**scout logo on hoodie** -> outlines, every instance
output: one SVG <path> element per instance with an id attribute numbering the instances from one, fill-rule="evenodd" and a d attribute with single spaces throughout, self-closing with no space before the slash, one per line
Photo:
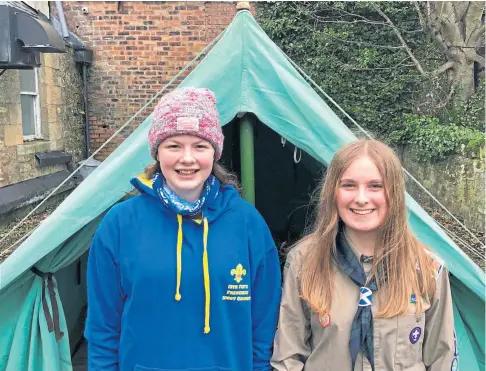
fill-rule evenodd
<path id="1" fill-rule="evenodd" d="M 237 269 L 232 269 L 230 273 L 233 276 L 235 276 L 234 280 L 238 283 L 239 283 L 243 280 L 242 276 L 246 275 L 246 271 L 241 264 L 238 264 L 236 268 Z"/>
<path id="2" fill-rule="evenodd" d="M 232 283 L 228 284 L 226 294 L 222 296 L 222 300 L 233 301 L 250 301 L 251 297 L 249 293 L 249 286 L 246 284 L 242 284 L 243 279 L 246 274 L 246 269 L 243 268 L 242 264 L 238 264 L 235 269 L 231 269 L 230 274 L 233 278 L 233 279 L 237 284 Z"/>

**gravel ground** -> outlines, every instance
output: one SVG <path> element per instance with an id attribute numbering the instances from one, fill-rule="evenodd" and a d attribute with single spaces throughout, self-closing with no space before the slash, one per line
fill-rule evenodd
<path id="1" fill-rule="evenodd" d="M 459 237 L 462 241 L 452 235 L 451 237 L 456 243 L 481 269 L 485 270 L 485 251 L 484 240 L 485 236 L 484 231 L 472 230 L 475 236 L 477 236 L 482 243 L 479 243 L 456 222 L 447 215 L 443 215 L 438 210 L 424 209 L 442 225 Z M 35 228 L 45 219 L 50 215 L 62 200 L 59 200 L 59 202 L 50 206 L 44 211 L 36 215 L 30 217 L 17 229 L 8 236 L 5 240 L 0 243 L 0 262 L 6 259 L 20 243 L 12 247 L 12 245 L 25 235 Z M 0 228 L 0 240 L 4 237 L 6 233 L 12 229 L 21 219 L 19 218 Z M 471 248 L 465 248 L 463 242 L 469 245 Z"/>

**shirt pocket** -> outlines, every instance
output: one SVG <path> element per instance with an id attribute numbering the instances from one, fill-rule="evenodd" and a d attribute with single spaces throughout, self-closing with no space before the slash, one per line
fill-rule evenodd
<path id="1" fill-rule="evenodd" d="M 410 313 L 403 315 L 397 317 L 397 343 L 395 359 L 395 365 L 400 366 L 406 369 L 418 363 L 422 363 L 422 351 L 424 338 L 425 324 L 425 313 L 416 314 L 414 313 Z"/>

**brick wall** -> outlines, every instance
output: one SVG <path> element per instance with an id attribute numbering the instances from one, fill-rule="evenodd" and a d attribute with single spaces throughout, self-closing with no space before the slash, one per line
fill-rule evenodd
<path id="1" fill-rule="evenodd" d="M 89 114 L 91 130 L 91 142 L 90 149 L 92 153 L 161 89 L 216 36 L 230 23 L 236 12 L 235 3 L 202 2 L 63 2 L 68 28 L 78 35 L 89 48 L 94 50 L 95 60 L 90 72 L 89 87 Z M 132 122 L 130 127 L 100 151 L 96 158 L 101 160 L 105 158 L 149 115 L 153 108 L 153 104 Z"/>

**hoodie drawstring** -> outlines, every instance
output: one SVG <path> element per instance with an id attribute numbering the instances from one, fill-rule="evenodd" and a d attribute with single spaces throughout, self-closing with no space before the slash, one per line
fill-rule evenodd
<path id="1" fill-rule="evenodd" d="M 205 300 L 205 312 L 204 333 L 206 334 L 210 332 L 210 287 L 209 268 L 207 248 L 207 243 L 209 227 L 207 218 L 203 218 L 203 226 L 204 230 L 203 235 L 203 244 L 204 248 L 203 253 L 203 272 L 204 278 Z M 180 288 L 182 269 L 182 243 L 183 239 L 182 226 L 182 215 L 177 214 L 178 225 L 177 244 L 177 279 L 175 299 L 177 301 L 181 300 Z"/>
<path id="2" fill-rule="evenodd" d="M 182 252 L 182 243 L 183 239 L 182 228 L 182 215 L 178 214 L 177 215 L 178 224 L 177 247 L 177 278 L 176 291 L 175 298 L 176 302 L 181 300 L 180 287 L 181 280 L 182 266 L 182 260 L 181 256 Z"/>
<path id="3" fill-rule="evenodd" d="M 205 299 L 205 322 L 204 333 L 206 334 L 210 332 L 210 328 L 209 324 L 210 318 L 210 284 L 209 273 L 208 258 L 207 247 L 208 227 L 208 223 L 207 218 L 203 218 L 204 229 L 203 242 L 204 247 L 203 256 L 203 269 L 204 277 Z"/>

